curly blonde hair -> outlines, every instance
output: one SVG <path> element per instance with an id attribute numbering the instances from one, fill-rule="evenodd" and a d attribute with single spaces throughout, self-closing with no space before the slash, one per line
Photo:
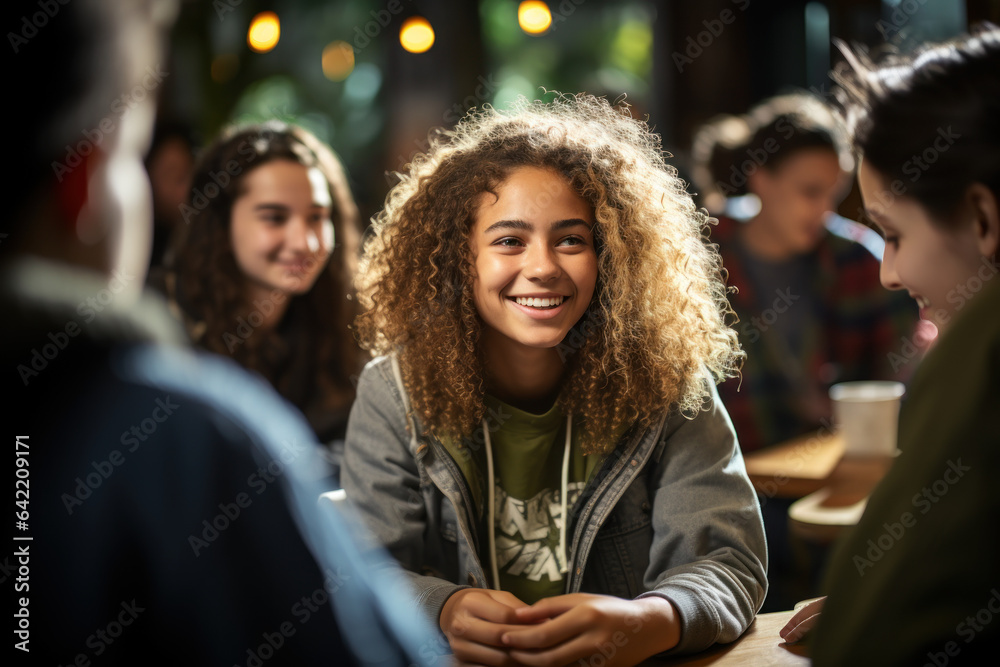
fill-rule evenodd
<path id="1" fill-rule="evenodd" d="M 561 408 L 580 417 L 583 450 L 605 453 L 615 446 L 608 435 L 634 424 L 650 427 L 671 408 L 691 417 L 703 408 L 710 390 L 705 371 L 717 382 L 736 373 L 743 356 L 735 333 L 726 323 L 729 309 L 718 252 L 703 236 L 711 219 L 695 207 L 675 169 L 665 162 L 659 139 L 644 123 L 631 118 L 627 105 L 614 105 L 590 95 L 560 96 L 548 103 L 521 98 L 506 112 L 488 107 L 470 112 L 452 131 L 437 130 L 427 153 L 417 156 L 387 197 L 384 209 L 375 217 L 356 283 L 363 308 L 356 327 L 360 345 L 376 354 L 397 353 L 414 412 L 434 435 L 457 438 L 470 435 L 484 414 L 484 364 L 480 345 L 482 322 L 473 301 L 474 268 L 469 239 L 481 194 L 494 192 L 515 168 L 530 166 L 554 169 L 594 208 L 598 275 L 596 290 L 589 309 L 558 348 L 567 366 L 557 400 Z"/>

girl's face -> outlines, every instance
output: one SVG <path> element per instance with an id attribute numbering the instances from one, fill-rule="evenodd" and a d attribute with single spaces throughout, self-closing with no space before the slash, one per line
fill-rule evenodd
<path id="1" fill-rule="evenodd" d="M 921 318 L 932 322 L 943 332 L 952 318 L 995 272 L 981 253 L 981 248 L 972 224 L 949 229 L 936 224 L 927 210 L 913 198 L 891 194 L 887 178 L 863 161 L 858 174 L 860 189 L 869 217 L 876 222 L 884 234 L 886 242 L 880 275 L 882 283 L 887 289 L 906 289 L 919 305 Z"/>
<path id="2" fill-rule="evenodd" d="M 833 210 L 843 193 L 845 182 L 837 156 L 832 150 L 817 148 L 797 151 L 772 170 L 766 163 L 755 172 L 751 180 L 751 190 L 761 199 L 761 213 L 753 224 L 766 226 L 775 248 L 789 257 L 809 252 L 815 248 L 824 234 L 826 213 Z"/>
<path id="3" fill-rule="evenodd" d="M 573 191 L 566 180 L 554 171 L 532 167 L 522 167 L 514 170 L 496 190 L 497 198 L 489 193 L 483 195 L 472 226 L 470 242 L 475 264 L 474 300 L 485 326 L 484 341 L 502 341 L 526 348 L 555 348 L 587 310 L 595 289 L 597 274 L 597 260 L 592 229 L 596 219 L 590 205 Z"/>
<path id="4" fill-rule="evenodd" d="M 275 160 L 255 168 L 245 176 L 241 185 L 242 193 L 232 206 L 230 230 L 231 243 L 237 264 L 251 289 L 269 293 L 276 290 L 289 295 L 303 294 L 310 289 L 324 267 L 333 248 L 334 232 L 331 217 L 332 201 L 327 182 L 320 171 L 289 160 Z"/>

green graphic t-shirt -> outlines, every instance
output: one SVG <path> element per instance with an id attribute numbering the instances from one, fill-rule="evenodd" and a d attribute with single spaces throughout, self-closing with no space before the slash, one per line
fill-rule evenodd
<path id="1" fill-rule="evenodd" d="M 490 434 L 494 463 L 496 556 L 501 588 L 528 604 L 565 592 L 563 552 L 560 547 L 560 529 L 563 521 L 561 499 L 561 475 L 565 446 L 566 417 L 557 405 L 541 416 L 525 412 L 487 395 L 486 408 L 503 417 L 490 424 L 493 429 Z M 571 508 L 603 457 L 596 455 L 585 456 L 576 445 L 577 438 L 572 432 L 568 483 L 567 510 Z M 489 553 L 482 560 L 489 572 Z M 567 551 L 572 537 L 567 528 Z M 483 540 L 484 549 L 489 541 Z"/>

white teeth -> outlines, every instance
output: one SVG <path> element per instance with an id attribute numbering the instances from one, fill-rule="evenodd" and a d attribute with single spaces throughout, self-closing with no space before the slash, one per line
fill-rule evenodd
<path id="1" fill-rule="evenodd" d="M 521 297 L 516 297 L 515 300 L 519 305 L 537 308 L 546 308 L 560 305 L 567 297 L 543 298 Z"/>

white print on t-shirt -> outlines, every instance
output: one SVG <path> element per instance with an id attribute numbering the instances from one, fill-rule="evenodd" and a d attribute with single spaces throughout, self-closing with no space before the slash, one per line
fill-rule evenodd
<path id="1" fill-rule="evenodd" d="M 510 497 L 498 483 L 496 487 L 496 542 L 498 567 L 508 575 L 524 577 L 532 581 L 539 581 L 545 575 L 549 581 L 562 581 L 563 555 L 559 548 L 559 533 L 563 520 L 558 489 L 546 489 L 527 501 Z M 584 487 L 584 482 L 568 483 L 568 508 L 572 506 Z"/>

